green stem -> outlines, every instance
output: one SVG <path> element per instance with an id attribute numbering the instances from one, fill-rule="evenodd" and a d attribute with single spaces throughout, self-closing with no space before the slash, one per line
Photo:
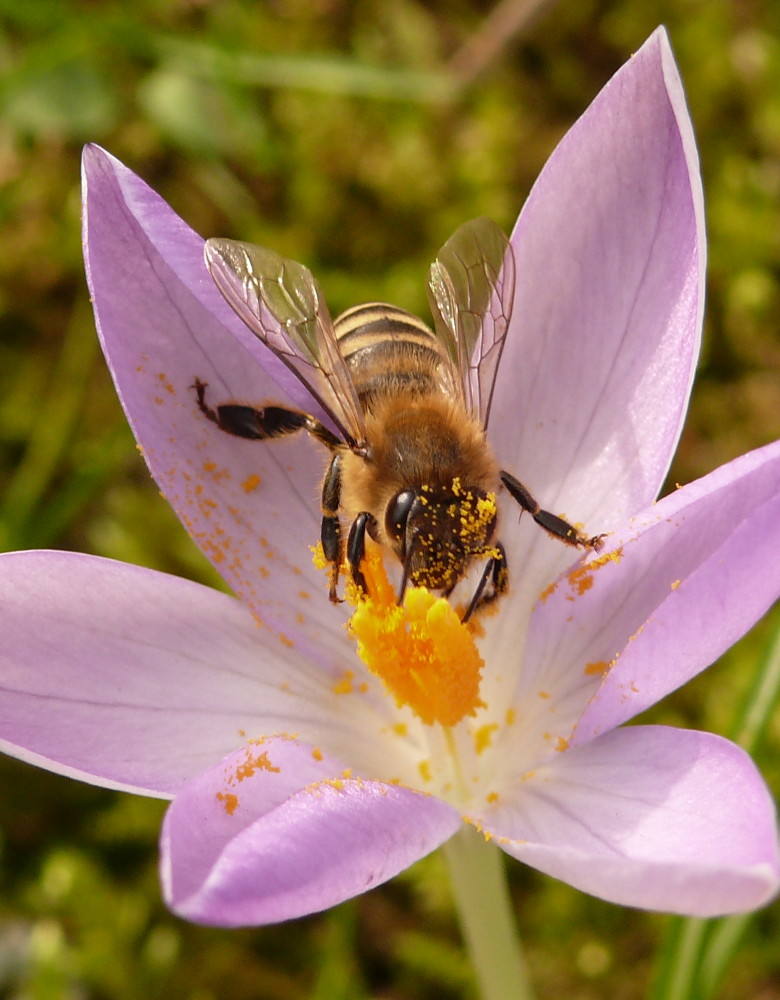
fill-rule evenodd
<path id="1" fill-rule="evenodd" d="M 533 1000 L 533 993 L 517 935 L 512 907 L 505 876 L 502 853 L 496 846 L 485 841 L 484 837 L 472 826 L 464 824 L 461 829 L 444 847 L 453 887 L 453 892 L 466 944 L 478 982 L 482 1000 Z"/>
<path id="2" fill-rule="evenodd" d="M 658 975 L 650 995 L 652 1000 L 710 1000 L 714 998 L 751 920 L 753 914 L 739 914 L 717 922 L 692 919 L 671 918 L 663 949 Z M 760 747 L 780 699 L 780 626 L 774 632 L 766 652 L 759 663 L 752 682 L 732 727 L 732 739 L 752 754 Z"/>
<path id="3" fill-rule="evenodd" d="M 708 922 L 699 918 L 688 918 L 672 917 L 667 935 L 667 943 L 662 954 L 661 970 L 650 994 L 652 1000 L 694 1000 L 698 995 L 697 981 L 700 968 L 701 955 L 708 930 Z"/>

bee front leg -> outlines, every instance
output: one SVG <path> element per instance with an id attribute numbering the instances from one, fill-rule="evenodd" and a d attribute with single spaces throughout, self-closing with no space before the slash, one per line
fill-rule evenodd
<path id="1" fill-rule="evenodd" d="M 331 575 L 329 596 L 331 603 L 339 603 L 337 589 L 342 559 L 342 544 L 341 523 L 338 515 L 341 492 L 341 454 L 337 452 L 332 458 L 323 481 L 321 497 L 322 522 L 321 527 L 321 544 L 325 558 L 331 565 Z"/>
<path id="2" fill-rule="evenodd" d="M 471 600 L 461 620 L 464 623 L 468 621 L 475 611 L 491 603 L 507 591 L 508 585 L 508 573 L 505 548 L 500 543 L 495 546 L 496 550 L 496 555 L 489 557 Z M 491 589 L 486 592 L 487 583 L 491 583 Z"/>
<path id="3" fill-rule="evenodd" d="M 595 549 L 600 547 L 603 535 L 588 537 L 583 535 L 572 525 L 564 519 L 543 509 L 522 484 L 514 476 L 503 470 L 500 473 L 500 479 L 511 495 L 518 503 L 522 509 L 530 513 L 535 522 L 551 534 L 570 545 Z"/>
<path id="4" fill-rule="evenodd" d="M 376 519 L 368 512 L 361 512 L 356 517 L 350 529 L 347 544 L 347 560 L 354 583 L 367 595 L 368 589 L 361 566 L 365 553 L 365 537 L 367 531 L 373 538 L 377 528 Z"/>

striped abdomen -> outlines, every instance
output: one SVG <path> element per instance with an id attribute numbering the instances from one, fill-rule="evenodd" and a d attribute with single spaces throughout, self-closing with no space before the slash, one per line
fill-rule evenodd
<path id="1" fill-rule="evenodd" d="M 369 412 L 377 399 L 407 395 L 418 396 L 452 391 L 448 359 L 441 344 L 426 324 L 416 316 L 394 306 L 382 303 L 369 303 L 351 308 L 336 319 L 334 326 L 340 352 L 345 360 L 363 408 Z"/>

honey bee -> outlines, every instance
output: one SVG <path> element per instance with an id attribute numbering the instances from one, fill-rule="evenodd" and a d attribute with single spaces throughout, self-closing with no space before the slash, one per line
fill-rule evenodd
<path id="1" fill-rule="evenodd" d="M 329 597 L 335 603 L 344 555 L 353 581 L 365 592 L 367 584 L 361 568 L 368 536 L 395 555 L 402 567 L 399 604 L 408 585 L 425 587 L 449 596 L 476 559 L 486 561 L 463 620 L 504 592 L 508 585 L 506 553 L 497 537 L 497 493 L 503 487 L 542 528 L 568 545 L 597 549 L 601 536 L 588 538 L 563 518 L 544 510 L 520 481 L 499 466 L 486 440 L 491 401 L 512 308 L 515 270 L 511 246 L 501 229 L 484 217 L 463 224 L 441 249 L 429 272 L 428 292 L 435 328 L 402 309 L 379 302 L 354 307 L 332 321 L 318 284 L 308 269 L 265 248 L 227 239 L 208 239 L 205 260 L 219 291 L 254 334 L 296 375 L 339 430 L 336 435 L 314 416 L 275 404 L 254 407 L 228 401 L 212 407 L 206 401 L 207 384 L 196 377 L 193 386 L 200 411 L 223 431 L 248 439 L 268 440 L 305 430 L 331 453 L 321 490 L 321 545 L 331 569 Z M 344 548 L 341 517 L 351 525 Z"/>

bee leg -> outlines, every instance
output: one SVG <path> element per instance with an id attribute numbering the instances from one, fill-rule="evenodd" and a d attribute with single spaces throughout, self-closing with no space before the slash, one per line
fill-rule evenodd
<path id="1" fill-rule="evenodd" d="M 196 378 L 191 388 L 195 389 L 198 407 L 207 419 L 216 424 L 221 430 L 242 438 L 256 440 L 267 440 L 304 430 L 332 450 L 341 444 L 340 440 L 322 424 L 310 415 L 280 406 L 272 405 L 258 408 L 237 404 L 222 404 L 212 408 L 205 401 L 205 391 L 208 384 Z"/>
<path id="2" fill-rule="evenodd" d="M 600 535 L 591 537 L 584 536 L 572 525 L 564 519 L 541 508 L 525 487 L 513 476 L 503 470 L 500 473 L 500 479 L 510 494 L 518 503 L 522 509 L 530 513 L 535 522 L 551 534 L 570 545 L 598 549 L 604 536 Z"/>
<path id="3" fill-rule="evenodd" d="M 361 569 L 361 564 L 365 554 L 365 541 L 366 531 L 373 537 L 377 527 L 375 518 L 368 512 L 362 512 L 357 515 L 350 529 L 347 544 L 347 560 L 354 583 L 366 594 L 368 593 L 366 581 Z"/>
<path id="4" fill-rule="evenodd" d="M 471 600 L 461 620 L 466 623 L 477 609 L 484 607 L 495 600 L 507 590 L 508 584 L 508 573 L 504 548 L 499 542 L 495 547 L 497 551 L 497 555 L 489 557 Z M 490 581 L 491 588 L 486 594 L 485 589 Z"/>
<path id="5" fill-rule="evenodd" d="M 337 590 L 342 558 L 342 544 L 341 525 L 338 515 L 341 491 L 341 454 L 337 452 L 332 458 L 323 481 L 321 496 L 322 523 L 321 528 L 321 544 L 325 558 L 331 565 L 331 575 L 329 596 L 331 603 L 338 603 Z"/>
<path id="6" fill-rule="evenodd" d="M 342 554 L 341 526 L 338 515 L 341 487 L 340 469 L 342 442 L 322 424 L 310 415 L 283 407 L 274 405 L 258 408 L 237 404 L 222 404 L 212 408 L 205 400 L 206 383 L 196 377 L 191 388 L 195 389 L 198 406 L 203 415 L 220 429 L 235 436 L 253 440 L 269 440 L 304 430 L 334 453 L 323 483 L 321 499 L 322 518 L 321 539 L 324 557 L 332 564 L 329 597 L 333 603 L 338 603 L 337 590 Z"/>

